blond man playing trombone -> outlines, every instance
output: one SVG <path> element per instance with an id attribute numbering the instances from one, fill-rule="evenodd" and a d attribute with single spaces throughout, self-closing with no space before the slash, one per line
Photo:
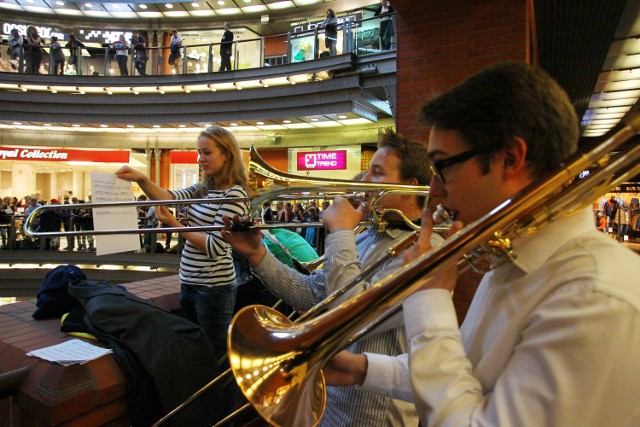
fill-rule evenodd
<path id="1" fill-rule="evenodd" d="M 385 232 L 377 232 L 370 228 L 355 236 L 353 230 L 366 217 L 365 206 L 359 205 L 356 209 L 348 199 L 338 197 L 330 207 L 324 211 L 322 220 L 328 232 L 325 245 L 325 262 L 322 269 L 316 270 L 307 276 L 279 262 L 261 243 L 260 231 L 228 231 L 222 233 L 224 239 L 238 252 L 248 259 L 254 273 L 270 291 L 297 310 L 306 311 L 335 291 L 351 283 L 368 264 L 383 255 L 396 239 L 401 239 L 412 231 L 408 226 L 392 215 L 384 217 L 392 224 Z M 329 387 L 327 391 L 327 406 L 321 425 L 326 426 L 346 425 L 367 427 L 382 425 L 418 426 L 418 420 L 415 409 L 409 403 L 363 391 L 355 387 Z M 362 181 L 414 185 L 426 185 L 429 178 L 426 145 L 407 140 L 389 131 L 382 138 Z M 355 353 L 378 352 L 392 356 L 406 352 L 406 340 L 403 330 L 401 316 L 396 316 L 393 320 L 350 345 L 349 350 Z M 383 198 L 378 207 L 398 209 L 408 218 L 416 220 L 420 217 L 422 209 L 422 199 L 414 195 L 391 195 Z M 343 301 L 364 290 L 372 283 L 396 270 L 402 263 L 401 259 L 389 259 L 373 276 L 353 287 L 338 299 Z M 231 219 L 225 218 L 226 224 L 231 227 Z"/>

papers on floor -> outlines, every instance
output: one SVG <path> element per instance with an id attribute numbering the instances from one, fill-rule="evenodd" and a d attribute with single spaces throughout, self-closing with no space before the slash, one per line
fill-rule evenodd
<path id="1" fill-rule="evenodd" d="M 26 356 L 32 356 L 65 366 L 80 363 L 84 363 L 96 359 L 112 352 L 110 349 L 99 347 L 78 339 L 73 339 L 63 343 L 29 352 Z"/>

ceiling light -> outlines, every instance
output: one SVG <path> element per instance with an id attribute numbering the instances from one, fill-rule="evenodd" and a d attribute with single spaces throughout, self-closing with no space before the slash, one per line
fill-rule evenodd
<path id="1" fill-rule="evenodd" d="M 129 128 L 135 128 L 135 125 L 132 125 L 130 124 L 125 127 Z"/>
<path id="2" fill-rule="evenodd" d="M 320 120 L 317 118 L 311 118 L 311 122 L 312 121 L 316 122 Z"/>
<path id="3" fill-rule="evenodd" d="M 218 0 L 217 3 L 219 5 L 225 5 L 225 1 L 223 0 Z"/>
<path id="4" fill-rule="evenodd" d="M 259 121 L 255 123 L 257 124 L 255 125 L 264 125 L 265 123 L 266 122 Z"/>
<path id="5" fill-rule="evenodd" d="M 33 4 L 36 2 L 33 0 L 27 0 L 27 3 Z"/>
<path id="6" fill-rule="evenodd" d="M 109 126 L 105 124 L 101 124 L 100 127 L 103 128 L 108 128 Z"/>
<path id="7" fill-rule="evenodd" d="M 251 0 L 244 0 L 245 3 L 251 3 Z"/>
<path id="8" fill-rule="evenodd" d="M 142 9 L 147 9 L 147 5 L 145 4 L 141 4 L 138 6 Z"/>
<path id="9" fill-rule="evenodd" d="M 232 123 L 234 122 L 230 123 L 230 126 L 238 126 L 238 123 Z"/>
<path id="10" fill-rule="evenodd" d="M 43 123 L 43 126 L 52 126 L 52 124 L 48 123 Z"/>
<path id="11" fill-rule="evenodd" d="M 120 8 L 120 4 L 117 3 L 113 3 L 112 5 L 114 9 L 118 9 Z"/>
<path id="12" fill-rule="evenodd" d="M 181 124 L 177 126 L 180 128 L 184 128 L 187 126 L 183 124 Z"/>
<path id="13" fill-rule="evenodd" d="M 287 124 L 291 123 L 291 120 L 283 120 L 283 123 Z"/>
<path id="14" fill-rule="evenodd" d="M 346 119 L 348 117 L 345 115 L 338 115 L 338 118 L 342 119 Z"/>
<path id="15" fill-rule="evenodd" d="M 22 125 L 22 123 L 20 122 L 13 122 L 13 125 Z"/>
<path id="16" fill-rule="evenodd" d="M 59 6 L 64 6 L 64 2 L 62 1 L 56 1 L 56 4 Z"/>
<path id="17" fill-rule="evenodd" d="M 80 127 L 80 125 L 78 124 L 72 124 L 72 127 Z"/>
<path id="18" fill-rule="evenodd" d="M 166 3 L 165 6 L 166 8 L 171 9 L 174 7 L 173 4 L 169 3 Z"/>
<path id="19" fill-rule="evenodd" d="M 191 6 L 195 8 L 199 7 L 199 3 L 197 2 L 193 2 L 192 1 Z"/>
<path id="20" fill-rule="evenodd" d="M 156 124 L 152 126 L 154 127 L 152 128 L 160 128 L 161 126 Z"/>
<path id="21" fill-rule="evenodd" d="M 84 6 L 88 8 L 93 8 L 93 5 L 90 3 L 85 3 Z"/>

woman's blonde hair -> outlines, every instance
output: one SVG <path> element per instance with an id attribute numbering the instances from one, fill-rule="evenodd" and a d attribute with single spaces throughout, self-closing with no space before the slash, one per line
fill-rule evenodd
<path id="1" fill-rule="evenodd" d="M 200 133 L 199 138 L 204 136 L 212 140 L 219 150 L 228 156 L 228 160 L 223 167 L 222 176 L 226 177 L 227 182 L 223 183 L 217 183 L 223 188 L 227 188 L 238 184 L 248 191 L 248 178 L 242 161 L 242 157 L 236 140 L 233 134 L 229 131 L 221 127 L 215 126 L 209 126 Z M 203 181 L 199 184 L 196 197 L 206 197 L 207 192 L 215 188 L 215 183 L 213 177 L 204 176 Z"/>

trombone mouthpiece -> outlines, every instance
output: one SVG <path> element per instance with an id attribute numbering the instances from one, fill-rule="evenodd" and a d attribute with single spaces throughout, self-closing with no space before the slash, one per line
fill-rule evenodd
<path id="1" fill-rule="evenodd" d="M 433 221 L 434 225 L 449 225 L 453 223 L 453 220 L 449 212 L 440 204 L 439 204 L 436 209 L 432 216 Z"/>

